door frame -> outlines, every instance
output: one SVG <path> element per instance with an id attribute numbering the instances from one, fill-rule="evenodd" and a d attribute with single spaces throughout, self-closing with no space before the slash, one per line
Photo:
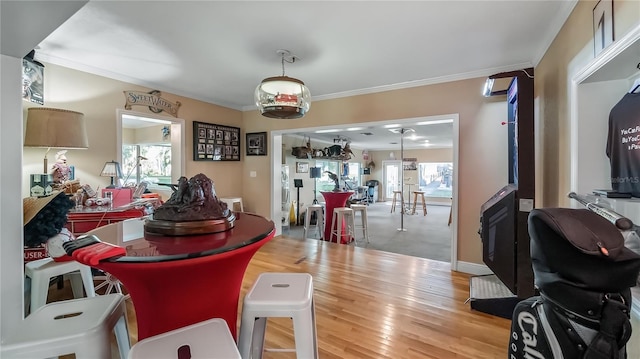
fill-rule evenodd
<path id="1" fill-rule="evenodd" d="M 391 165 L 396 164 L 398 165 L 398 172 L 397 170 L 398 180 L 396 184 L 395 182 L 395 187 L 399 189 L 402 175 L 402 160 L 382 160 L 382 167 L 383 171 L 382 178 L 383 199 L 385 201 L 391 201 L 393 197 L 392 196 L 392 191 L 390 196 L 388 190 L 387 192 L 388 187 L 387 178 L 388 180 L 387 171 L 387 165 Z"/>

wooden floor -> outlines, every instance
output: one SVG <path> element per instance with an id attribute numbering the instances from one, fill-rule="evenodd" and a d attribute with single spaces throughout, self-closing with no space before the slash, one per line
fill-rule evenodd
<path id="1" fill-rule="evenodd" d="M 464 303 L 469 295 L 469 275 L 450 271 L 450 264 L 386 252 L 310 240 L 302 240 L 279 236 L 261 248 L 253 258 L 246 272 L 241 295 L 241 299 L 261 272 L 307 272 L 313 276 L 320 359 L 352 358 L 365 359 L 394 358 L 467 358 L 471 359 L 506 358 L 511 321 L 472 310 Z M 294 347 L 291 321 L 287 318 L 269 320 L 266 341 L 267 348 L 290 348 Z M 136 340 L 135 315 L 129 302 L 128 316 L 133 344 Z M 268 352 L 264 358 L 296 358 L 294 353 Z"/>

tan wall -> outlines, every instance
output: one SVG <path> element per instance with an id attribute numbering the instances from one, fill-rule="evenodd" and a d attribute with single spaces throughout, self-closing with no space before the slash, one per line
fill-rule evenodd
<path id="1" fill-rule="evenodd" d="M 125 100 L 123 90 L 151 91 L 150 89 L 50 64 L 45 64 L 45 102 L 47 107 L 63 108 L 84 113 L 88 132 L 89 150 L 71 150 L 67 152 L 68 163 L 76 167 L 76 177 L 95 188 L 106 186 L 109 182 L 108 178 L 98 176 L 105 162 L 115 159 L 117 151 L 116 140 L 116 109 L 123 109 Z M 241 127 L 242 112 L 163 92 L 163 97 L 172 102 L 178 101 L 182 103 L 178 113 L 179 117 L 185 120 L 186 140 L 184 146 L 186 161 L 186 171 L 185 176 L 190 177 L 201 172 L 213 179 L 218 196 L 242 196 L 242 162 L 193 162 L 193 151 L 192 122 L 196 121 Z M 25 147 L 23 155 L 23 179 L 22 188 L 23 196 L 28 196 L 29 173 L 42 173 L 42 161 L 45 149 Z M 136 106 L 131 110 L 154 115 L 146 107 Z M 55 151 L 50 151 L 48 163 L 53 164 Z M 26 108 L 33 105 L 23 101 L 24 116 L 26 120 Z"/>
<path id="2" fill-rule="evenodd" d="M 477 231 L 479 224 L 479 210 L 482 203 L 507 183 L 506 127 L 499 124 L 508 116 L 505 98 L 485 98 L 480 95 L 485 78 L 468 80 L 358 96 L 313 102 L 310 111 L 302 120 L 276 120 L 263 117 L 256 111 L 243 112 L 245 132 L 256 132 L 380 121 L 449 114 L 459 114 L 459 193 L 458 260 L 481 264 L 481 244 Z M 243 192 L 245 201 L 258 213 L 269 216 L 271 203 L 265 196 L 270 193 L 271 184 L 270 177 L 270 157 L 274 151 L 270 148 L 266 157 L 252 156 L 244 159 Z M 256 171 L 257 177 L 251 179 L 248 175 L 249 171 Z M 376 157 L 377 171 L 381 165 Z"/>
<path id="3" fill-rule="evenodd" d="M 592 11 L 597 1 L 579 1 L 572 13 L 536 68 L 534 86 L 537 106 L 536 113 L 539 118 L 542 138 L 538 139 L 539 150 L 542 158 L 542 170 L 538 172 L 537 182 L 541 183 L 542 193 L 538 193 L 536 206 L 569 206 L 567 194 L 570 190 L 570 164 L 571 152 L 569 140 L 570 136 L 570 108 L 568 95 L 571 79 L 575 73 L 594 59 L 593 43 Z M 640 21 L 640 2 L 632 0 L 628 1 L 616 1 L 614 3 L 614 40 L 621 37 Z M 627 66 L 636 66 L 635 62 Z"/>

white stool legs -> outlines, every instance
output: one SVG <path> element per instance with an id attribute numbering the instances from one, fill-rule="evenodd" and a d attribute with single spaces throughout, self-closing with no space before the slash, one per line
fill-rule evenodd
<path id="1" fill-rule="evenodd" d="M 352 204 L 351 208 L 353 211 L 353 216 L 355 217 L 357 213 L 360 213 L 360 225 L 354 225 L 354 241 L 357 243 L 355 234 L 356 230 L 361 229 L 363 234 L 363 237 L 366 241 L 366 243 L 370 243 L 369 241 L 368 230 L 367 207 L 366 205 Z M 356 222 L 355 219 L 354 217 L 354 222 Z"/>
<path id="2" fill-rule="evenodd" d="M 261 358 L 264 346 L 267 318 L 272 317 L 292 317 L 295 343 L 295 350 L 297 358 L 303 358 L 307 359 L 318 358 L 318 350 L 315 320 L 315 311 L 313 297 L 313 284 L 311 275 L 307 273 L 262 273 L 244 298 L 238 345 L 242 359 L 254 359 Z M 283 349 L 277 351 L 295 351 L 293 350 Z"/>
<path id="3" fill-rule="evenodd" d="M 319 234 L 319 238 L 322 238 L 324 230 L 324 221 L 323 206 L 319 204 L 314 204 L 307 207 L 305 218 L 304 231 L 303 238 L 307 238 L 307 234 L 310 229 L 312 213 L 316 213 L 316 224 L 315 226 Z"/>
<path id="4" fill-rule="evenodd" d="M 355 224 L 354 220 L 353 211 L 351 208 L 342 207 L 334 208 L 331 226 L 329 242 L 331 242 L 335 235 L 336 239 L 336 243 L 341 243 L 342 232 L 343 224 L 343 220 L 346 229 L 345 233 L 347 237 L 353 237 L 353 229 Z"/>
<path id="5" fill-rule="evenodd" d="M 32 312 L 46 304 L 50 279 L 62 275 L 75 273 L 70 277 L 74 297 L 78 298 L 83 296 L 81 283 L 83 284 L 87 297 L 95 297 L 95 292 L 93 278 L 90 267 L 75 261 L 56 262 L 51 258 L 45 258 L 36 261 L 28 262 L 25 266 L 25 275 L 31 279 L 30 310 Z M 79 272 L 81 278 L 81 282 L 76 274 Z"/>

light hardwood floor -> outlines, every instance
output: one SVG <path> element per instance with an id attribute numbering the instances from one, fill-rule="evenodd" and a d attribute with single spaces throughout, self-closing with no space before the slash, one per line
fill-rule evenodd
<path id="1" fill-rule="evenodd" d="M 313 275 L 320 359 L 349 358 L 367 359 L 394 358 L 436 358 L 440 359 L 455 358 L 481 359 L 486 358 L 506 358 L 510 331 L 510 320 L 471 310 L 465 302 L 469 295 L 469 275 L 451 271 L 448 263 L 368 249 L 311 240 L 302 240 L 279 236 L 270 241 L 257 252 L 247 269 L 241 294 L 241 299 L 261 272 L 306 272 Z M 269 319 L 266 342 L 267 348 L 290 348 L 294 347 L 291 321 L 285 318 Z M 136 341 L 135 313 L 128 302 L 132 343 Z M 296 358 L 294 353 L 268 352 L 264 358 Z"/>

